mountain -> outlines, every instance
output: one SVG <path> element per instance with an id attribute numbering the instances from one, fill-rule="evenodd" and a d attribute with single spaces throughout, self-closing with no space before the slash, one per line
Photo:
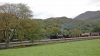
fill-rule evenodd
<path id="1" fill-rule="evenodd" d="M 86 11 L 86 12 L 79 15 L 74 18 L 75 19 L 81 20 L 85 20 L 92 19 L 92 20 L 98 18 L 100 18 L 100 11 Z"/>

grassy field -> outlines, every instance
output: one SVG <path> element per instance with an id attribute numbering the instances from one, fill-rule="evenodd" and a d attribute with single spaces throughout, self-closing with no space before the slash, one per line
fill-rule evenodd
<path id="1" fill-rule="evenodd" d="M 10 49 L 0 50 L 0 56 L 100 56 L 100 39 L 96 39 L 94 40 L 79 41 L 75 42 L 61 43 L 51 44 L 36 46 L 28 47 L 24 48 Z"/>

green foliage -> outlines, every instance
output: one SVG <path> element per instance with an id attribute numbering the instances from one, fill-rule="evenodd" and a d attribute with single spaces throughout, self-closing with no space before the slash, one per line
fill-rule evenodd
<path id="1" fill-rule="evenodd" d="M 64 34 L 69 34 L 69 31 L 68 30 L 64 30 L 63 33 Z"/>
<path id="2" fill-rule="evenodd" d="M 92 29 L 93 32 L 100 32 L 100 25 L 97 26 Z"/>
<path id="3" fill-rule="evenodd" d="M 84 30 L 84 28 L 83 28 L 86 24 L 85 25 L 85 21 L 78 20 L 72 19 L 65 17 L 57 17 L 55 18 L 49 18 L 45 20 L 43 20 L 45 25 L 45 28 L 49 28 L 56 27 L 60 28 L 63 30 L 68 30 L 68 31 L 73 29 L 77 29 Z M 86 30 L 88 29 L 87 27 Z M 62 28 L 63 28 L 64 29 L 62 29 Z"/>
<path id="4" fill-rule="evenodd" d="M 84 32 L 91 32 L 91 29 L 100 24 L 100 18 L 94 18 L 91 20 L 91 19 L 85 21 L 85 20 L 83 21 L 83 20 L 76 20 L 76 19 L 71 19 L 66 17 L 55 17 L 55 18 L 49 18 L 45 20 L 42 20 L 44 22 L 45 28 L 59 27 L 58 28 L 61 28 L 62 30 L 68 30 L 69 31 L 73 30 L 73 29 L 78 29 L 79 30 L 81 30 L 84 33 Z M 62 28 L 63 28 L 63 29 Z"/>
<path id="5" fill-rule="evenodd" d="M 46 37 L 50 37 L 50 36 L 52 33 L 52 29 L 51 28 L 47 28 L 46 31 Z"/>
<path id="6" fill-rule="evenodd" d="M 7 4 L 9 3 L 2 5 L 0 7 L 0 43 L 2 39 L 3 40 L 6 40 L 7 44 L 8 44 L 11 39 L 12 42 L 12 40 L 17 38 L 18 40 L 22 41 L 27 39 L 33 43 L 36 39 L 37 40 L 42 39 L 44 33 L 44 36 L 46 32 L 47 31 L 44 32 L 43 27 L 43 23 L 39 21 L 32 19 L 31 20 L 32 14 L 32 12 L 26 4 L 18 3 L 20 4 Z M 13 32 L 12 30 L 13 28 Z M 4 8 L 6 9 L 3 9 Z"/>
<path id="7" fill-rule="evenodd" d="M 28 19 L 32 17 L 32 13 L 31 15 L 32 12 L 27 5 L 21 3 L 17 4 L 11 4 L 7 3 L 0 6 L 0 30 L 4 31 L 3 32 L 4 37 L 3 35 L 4 38 L 6 47 L 9 47 L 10 38 L 11 39 L 16 36 L 14 36 L 16 32 L 15 30 L 16 29 L 17 30 L 20 28 L 20 30 L 22 29 L 20 27 L 18 27 L 20 22 L 19 20 L 22 19 L 28 18 Z M 23 29 L 22 31 L 19 31 L 20 33 L 19 34 L 21 34 L 17 36 L 20 36 L 18 38 L 19 40 L 23 40 L 24 38 L 23 34 L 22 36 L 23 33 L 21 33 L 25 31 Z M 13 29 L 14 29 L 14 31 L 10 31 Z M 27 28 L 24 26 L 23 26 L 23 27 Z M 29 25 L 28 27 L 30 27 Z M 24 24 L 23 23 L 23 25 L 24 25 Z M 17 32 L 18 33 L 18 31 Z"/>
<path id="8" fill-rule="evenodd" d="M 81 34 L 82 32 L 82 31 L 77 29 L 73 29 L 72 31 L 71 29 L 71 34 Z"/>
<path id="9" fill-rule="evenodd" d="M 41 29 L 41 35 L 42 37 L 46 37 L 46 30 L 45 29 Z"/>
<path id="10" fill-rule="evenodd" d="M 60 33 L 60 28 L 56 27 L 52 27 L 52 34 L 60 34 L 61 32 Z"/>
<path id="11" fill-rule="evenodd" d="M 44 31 L 40 29 L 42 29 L 42 24 L 41 24 L 35 20 L 27 19 L 21 19 L 19 27 L 19 29 L 17 29 L 17 32 L 20 38 L 21 38 L 20 35 L 23 36 L 22 38 L 23 39 L 23 37 L 27 37 L 29 39 L 30 39 L 31 42 L 35 42 L 33 41 L 36 40 L 41 39 L 41 38 L 40 34 L 44 32 L 41 31 Z"/>

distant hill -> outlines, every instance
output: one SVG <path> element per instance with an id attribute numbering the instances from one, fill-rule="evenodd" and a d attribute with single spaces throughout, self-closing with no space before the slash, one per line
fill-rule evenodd
<path id="1" fill-rule="evenodd" d="M 100 11 L 88 11 L 86 12 L 81 14 L 75 17 L 74 19 L 83 20 L 85 20 L 92 19 L 92 20 L 96 18 L 100 18 Z"/>
<path id="2" fill-rule="evenodd" d="M 78 29 L 83 31 L 84 32 L 91 32 L 91 29 L 100 24 L 100 18 L 98 18 L 94 17 L 97 19 L 92 18 L 90 18 L 95 20 L 86 19 L 88 20 L 81 20 L 73 19 L 65 17 L 51 17 L 53 18 L 48 18 L 43 20 L 39 19 L 36 20 L 42 23 L 43 23 L 44 29 L 50 28 L 51 29 L 53 28 L 51 27 L 56 27 L 60 28 L 61 31 L 66 30 L 70 31 L 74 29 Z"/>
<path id="3" fill-rule="evenodd" d="M 45 28 L 60 27 L 58 28 L 62 29 L 60 30 L 65 29 L 69 30 L 77 28 L 78 30 L 80 28 L 82 24 L 85 25 L 84 22 L 86 21 L 72 19 L 71 18 L 63 17 L 56 17 L 54 18 L 50 18 L 43 20 L 44 24 L 45 24 Z"/>

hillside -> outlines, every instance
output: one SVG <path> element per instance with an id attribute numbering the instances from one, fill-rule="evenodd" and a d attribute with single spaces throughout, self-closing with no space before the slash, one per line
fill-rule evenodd
<path id="1" fill-rule="evenodd" d="M 36 20 L 43 23 L 44 25 L 44 29 L 50 28 L 51 30 L 53 26 L 54 27 L 57 27 L 61 29 L 62 30 L 69 30 L 69 31 L 74 29 L 78 29 L 83 31 L 84 32 L 90 32 L 92 28 L 100 24 L 100 18 L 97 18 L 93 20 L 87 19 L 89 20 L 83 20 L 73 19 L 65 17 L 57 17 L 53 18 L 48 18 L 44 20 Z M 93 19 L 92 17 L 91 19 Z"/>
<path id="2" fill-rule="evenodd" d="M 74 19 L 82 20 L 93 19 L 91 20 L 98 18 L 100 18 L 100 11 L 88 11 L 86 12 L 81 14 L 75 17 Z"/>
<path id="3" fill-rule="evenodd" d="M 45 27 L 45 29 L 48 28 L 52 29 L 50 28 L 55 27 L 61 28 L 60 29 L 61 31 L 66 30 L 70 31 L 74 29 L 82 30 L 83 33 L 84 31 L 86 31 L 84 32 L 89 31 L 90 28 L 95 27 L 91 25 L 93 24 L 90 24 L 89 22 L 81 20 L 72 19 L 65 17 L 58 17 L 56 18 L 49 18 L 45 20 L 43 20 Z M 95 24 L 94 23 L 94 25 L 95 25 Z"/>

